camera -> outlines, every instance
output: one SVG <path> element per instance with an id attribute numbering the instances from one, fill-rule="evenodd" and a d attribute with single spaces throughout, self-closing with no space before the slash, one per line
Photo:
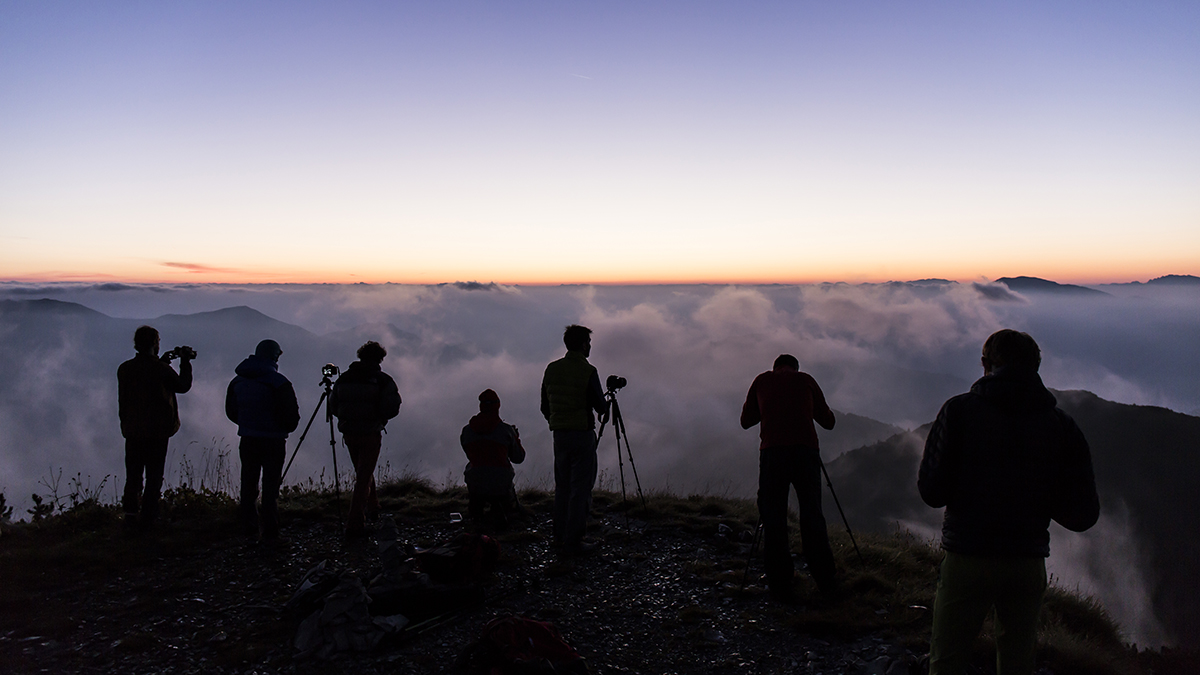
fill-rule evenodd
<path id="1" fill-rule="evenodd" d="M 168 351 L 162 355 L 162 358 L 168 362 L 176 358 L 180 358 L 184 360 L 194 360 L 197 356 L 197 352 L 189 346 L 183 345 L 185 346 L 177 346 L 173 349 Z"/>
<path id="2" fill-rule="evenodd" d="M 331 363 L 326 363 L 322 368 L 322 373 L 325 378 L 330 378 L 339 374 L 340 370 L 338 366 Z"/>
<path id="3" fill-rule="evenodd" d="M 613 392 L 627 386 L 627 379 L 616 375 L 610 375 L 606 380 L 606 387 L 609 392 Z"/>

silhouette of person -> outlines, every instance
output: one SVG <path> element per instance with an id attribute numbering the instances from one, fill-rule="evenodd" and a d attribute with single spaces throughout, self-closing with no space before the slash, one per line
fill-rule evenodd
<path id="1" fill-rule="evenodd" d="M 460 434 L 460 443 L 469 461 L 463 472 L 469 495 L 469 514 L 476 522 L 483 519 L 486 507 L 490 505 L 491 514 L 499 526 L 506 524 L 506 514 L 515 506 L 514 471 L 512 464 L 521 464 L 526 456 L 516 427 L 502 421 L 499 414 L 500 398 L 491 388 L 479 394 L 479 413 L 471 418 Z"/>
<path id="2" fill-rule="evenodd" d="M 126 441 L 125 460 L 127 478 L 122 501 L 126 524 L 148 526 L 157 518 L 169 439 L 180 429 L 180 423 L 176 394 L 189 392 L 192 382 L 192 359 L 195 353 L 188 349 L 181 349 L 178 374 L 169 364 L 169 353 L 158 359 L 160 336 L 155 328 L 143 324 L 134 333 L 135 357 L 122 363 L 117 371 L 120 427 Z"/>
<path id="3" fill-rule="evenodd" d="M 381 450 L 381 436 L 388 421 L 397 416 L 402 402 L 396 383 L 389 375 L 381 370 L 381 363 L 387 354 L 386 349 L 376 342 L 368 341 L 357 350 L 358 361 L 354 362 L 338 378 L 333 387 L 328 407 L 338 419 L 338 426 L 355 468 L 355 484 L 346 529 L 347 536 L 360 536 L 364 534 L 368 511 L 372 517 L 379 511 L 379 505 L 373 476 Z"/>
<path id="4" fill-rule="evenodd" d="M 826 429 L 834 429 L 835 419 L 815 378 L 800 370 L 798 359 L 789 354 L 781 354 L 774 362 L 772 370 L 759 374 L 752 383 L 741 412 L 740 423 L 744 430 L 760 424 L 760 467 L 757 503 L 763 532 L 764 560 L 769 590 L 776 599 L 788 603 L 799 601 L 793 585 L 794 567 L 788 541 L 787 513 L 789 488 L 795 487 L 799 508 L 799 522 L 804 556 L 811 574 L 822 593 L 835 589 L 835 565 L 821 503 L 821 459 L 814 421 Z"/>
<path id="5" fill-rule="evenodd" d="M 945 507 L 942 534 L 943 560 L 936 589 L 930 656 L 930 675 L 963 673 L 985 618 L 993 607 L 998 675 L 1028 674 L 1034 671 L 1037 621 L 1047 581 L 1044 559 L 1049 555 L 1049 523 L 1053 519 L 1072 531 L 1085 531 L 1098 521 L 1099 507 L 1089 447 L 1077 424 L 1059 408 L 1037 373 L 1042 358 L 1037 343 L 1028 334 L 1006 329 L 989 336 L 982 349 L 983 377 L 975 382 L 968 393 L 951 398 L 942 407 L 928 434 L 918 478 L 918 490 L 929 507 Z"/>
<path id="6" fill-rule="evenodd" d="M 227 387 L 225 408 L 228 419 L 238 425 L 239 455 L 241 462 L 240 513 L 247 535 L 259 534 L 263 542 L 269 544 L 284 543 L 280 537 L 277 501 L 286 451 L 286 438 L 298 425 L 300 417 L 296 395 L 290 381 L 278 371 L 278 360 L 283 352 L 277 341 L 266 339 L 259 342 L 253 355 L 247 357 L 235 369 L 235 376 Z M 257 507 L 260 475 L 262 484 L 261 509 Z"/>
<path id="7" fill-rule="evenodd" d="M 541 410 L 553 435 L 555 491 L 553 522 L 553 541 L 568 555 L 586 554 L 596 549 L 596 544 L 583 540 L 591 503 L 591 493 L 597 474 L 596 438 L 593 411 L 603 416 L 608 413 L 608 403 L 602 391 L 597 369 L 587 361 L 591 348 L 591 329 L 578 325 L 566 326 L 563 337 L 567 352 L 564 357 L 547 365 L 541 386 Z"/>

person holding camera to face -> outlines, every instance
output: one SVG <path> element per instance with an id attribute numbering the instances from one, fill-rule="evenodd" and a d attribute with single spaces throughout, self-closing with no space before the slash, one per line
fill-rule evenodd
<path id="1" fill-rule="evenodd" d="M 387 353 L 385 348 L 375 341 L 368 341 L 357 350 L 358 361 L 353 362 L 338 378 L 333 387 L 328 404 L 332 414 L 338 418 L 337 428 L 341 432 L 355 469 L 355 483 L 345 533 L 352 538 L 366 534 L 367 513 L 376 514 L 379 508 L 373 475 L 380 455 L 382 434 L 388 421 L 397 416 L 402 402 L 396 383 L 389 375 L 381 370 L 381 363 Z"/>
<path id="2" fill-rule="evenodd" d="M 593 411 L 603 417 L 608 411 L 608 402 L 601 387 L 597 369 L 587 361 L 591 348 L 591 330 L 581 325 L 571 325 L 564 330 L 563 340 L 568 352 L 564 357 L 547 365 L 541 387 L 541 410 L 553 435 L 555 490 L 553 521 L 553 542 L 568 555 L 586 554 L 595 549 L 595 544 L 583 541 L 597 469 L 595 421 Z"/>
<path id="3" fill-rule="evenodd" d="M 136 329 L 134 336 L 136 356 L 120 365 L 117 372 L 119 415 L 122 434 L 126 440 L 125 459 L 127 478 L 122 501 L 126 525 L 149 526 L 157 516 L 169 439 L 180 429 L 180 422 L 176 394 L 189 392 L 192 382 L 192 360 L 197 354 L 189 347 L 178 347 L 159 358 L 160 338 L 158 331 L 152 327 L 145 325 Z M 170 360 L 177 357 L 181 360 L 178 373 L 170 366 Z"/>
<path id="4" fill-rule="evenodd" d="M 298 425 L 300 417 L 296 395 L 290 381 L 278 371 L 278 360 L 283 352 L 277 341 L 266 339 L 257 344 L 254 354 L 243 360 L 235 369 L 236 376 L 227 387 L 226 412 L 228 419 L 238 425 L 241 477 L 240 510 L 247 534 L 259 533 L 263 542 L 269 544 L 280 544 L 277 502 L 286 451 L 286 438 Z M 257 506 L 260 473 L 262 485 L 261 510 Z"/>

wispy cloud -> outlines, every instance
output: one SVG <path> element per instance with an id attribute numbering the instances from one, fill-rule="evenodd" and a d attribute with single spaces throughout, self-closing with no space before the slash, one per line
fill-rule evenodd
<path id="1" fill-rule="evenodd" d="M 186 270 L 197 274 L 220 273 L 235 273 L 244 274 L 248 272 L 235 268 L 218 267 L 194 263 L 168 261 L 160 263 L 162 266 Z"/>

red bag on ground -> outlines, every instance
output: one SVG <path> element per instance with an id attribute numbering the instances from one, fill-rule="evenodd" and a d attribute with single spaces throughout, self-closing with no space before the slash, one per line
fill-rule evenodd
<path id="1" fill-rule="evenodd" d="M 584 659 L 569 645 L 563 640 L 554 624 L 513 616 L 495 618 L 483 627 L 479 642 L 492 675 L 510 675 L 524 673 L 562 673 L 584 675 L 589 672 Z"/>

